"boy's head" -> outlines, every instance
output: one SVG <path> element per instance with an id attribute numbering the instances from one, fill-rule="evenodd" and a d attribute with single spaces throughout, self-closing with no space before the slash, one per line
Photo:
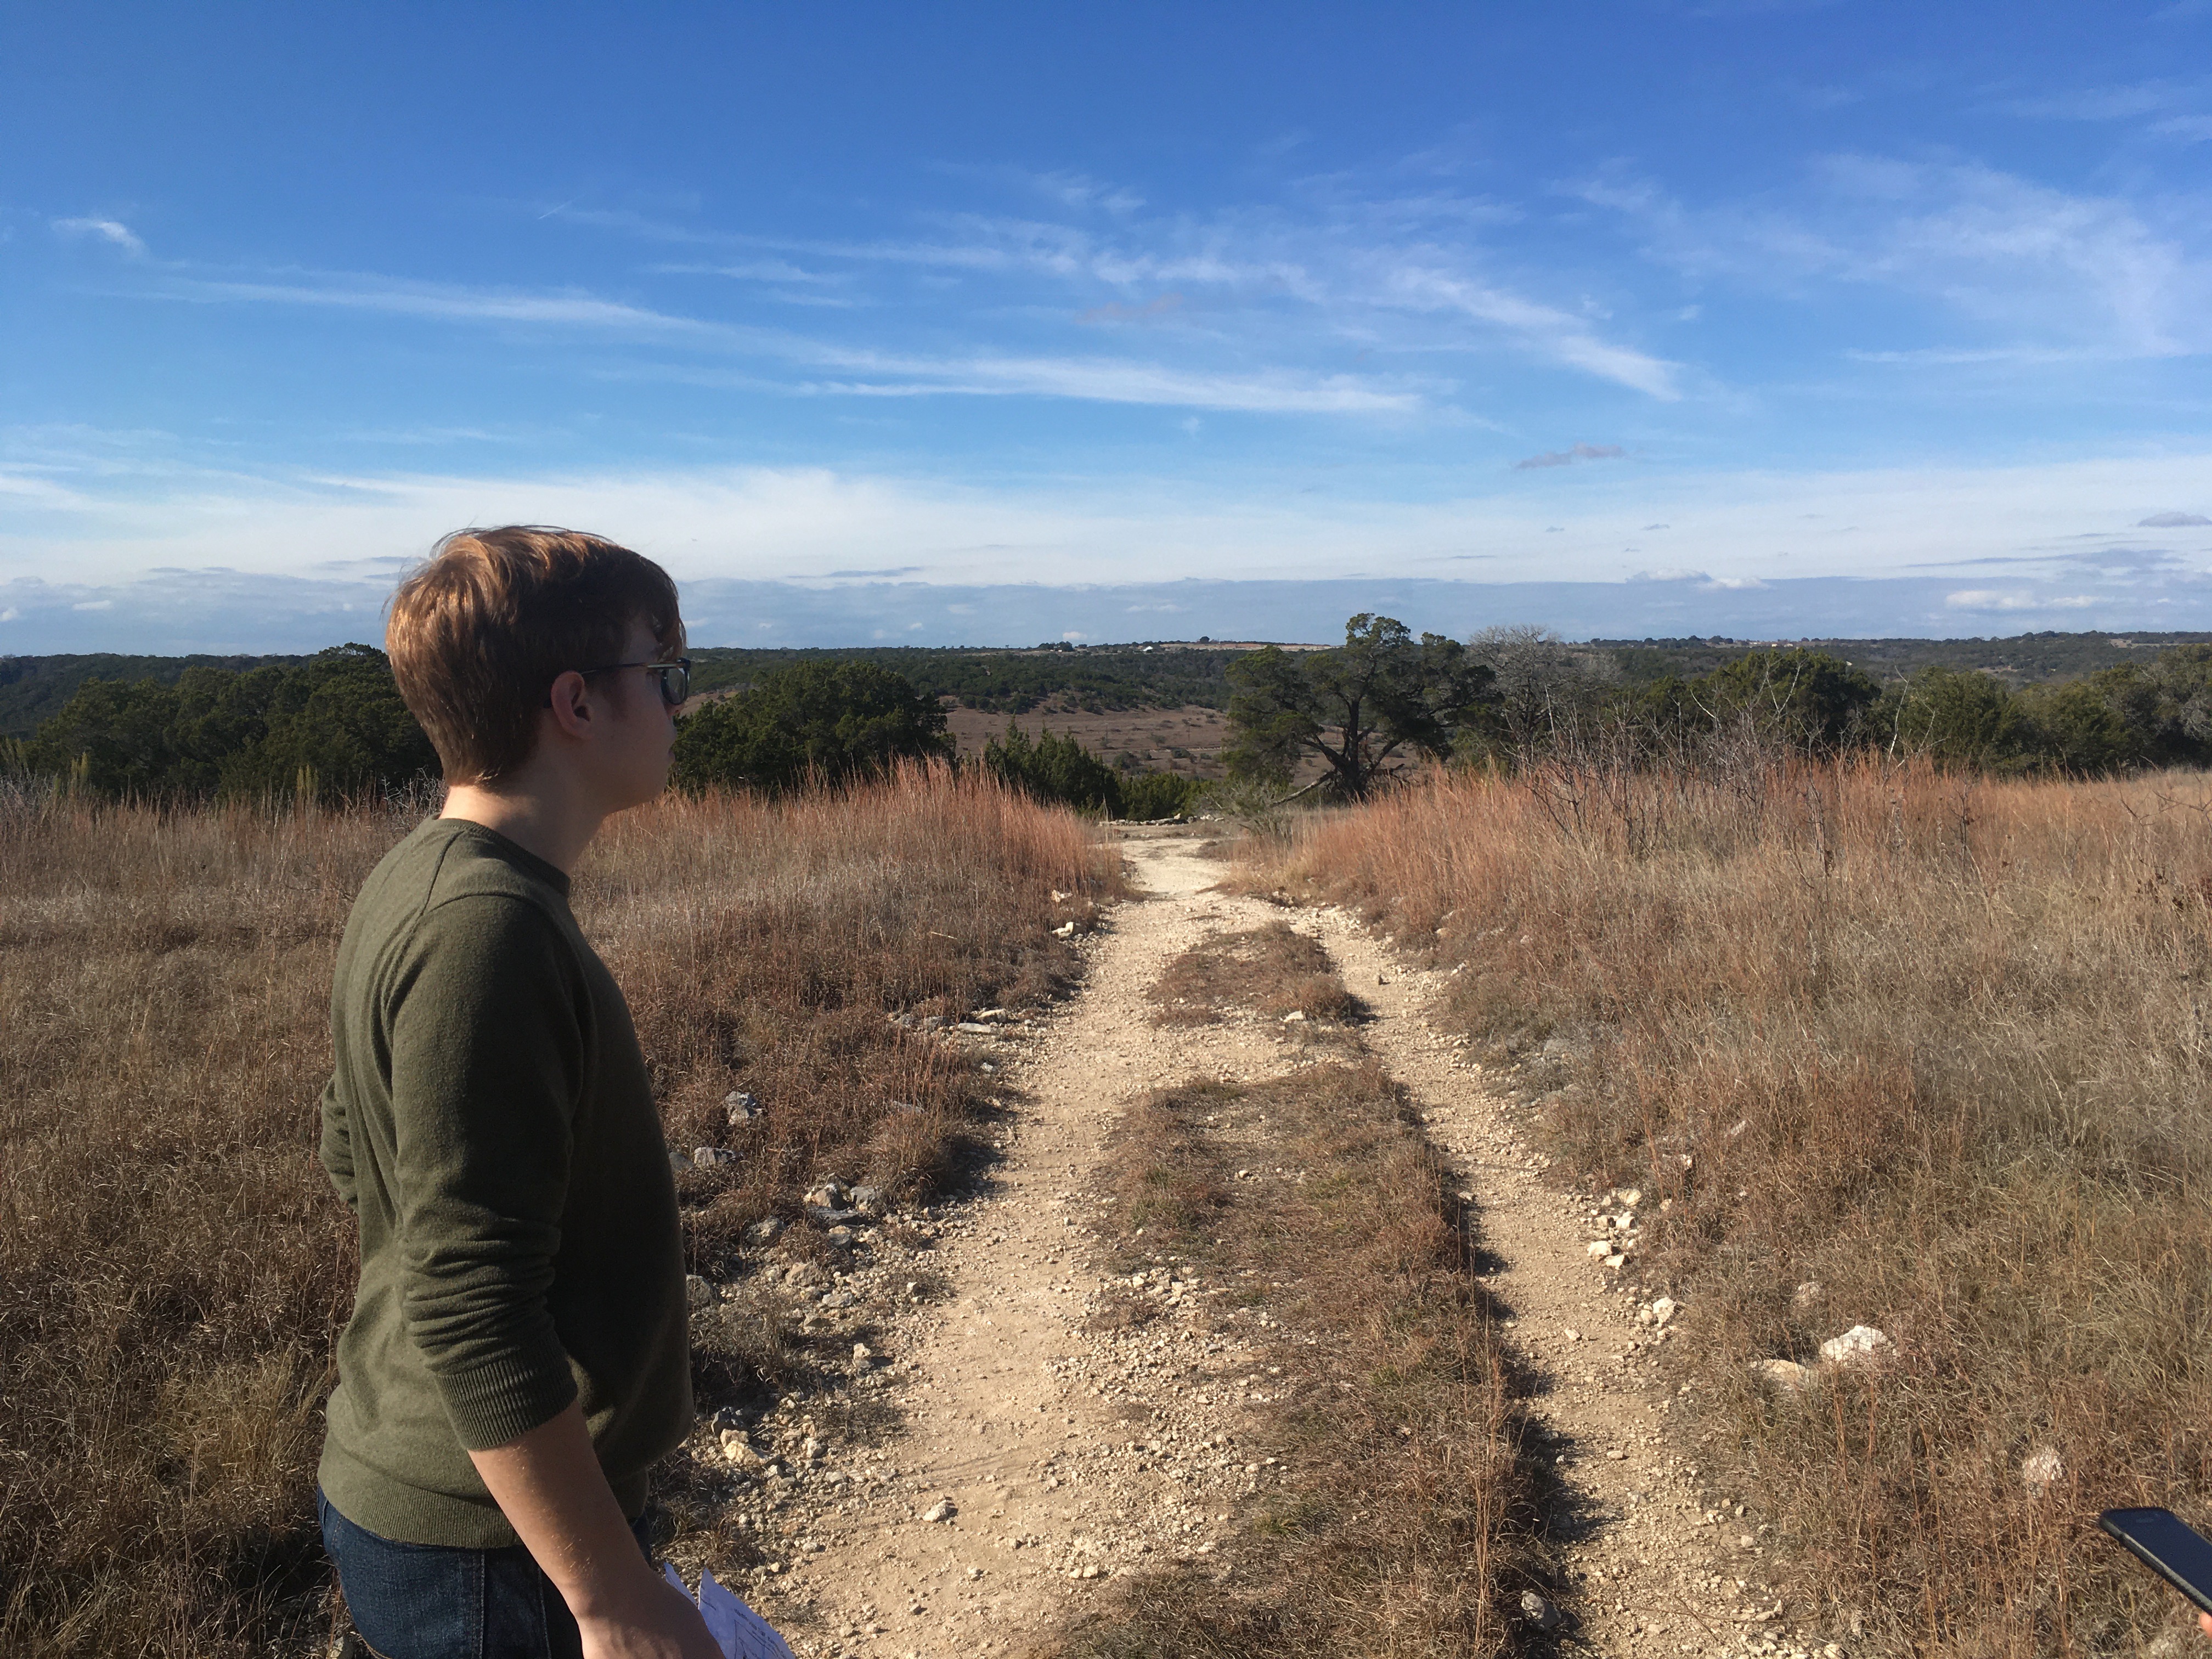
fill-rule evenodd
<path id="1" fill-rule="evenodd" d="M 402 581 L 392 601 L 385 640 L 401 696 L 430 738 L 449 784 L 489 782 L 519 769 L 532 753 L 550 687 L 560 674 L 622 662 L 635 626 L 642 623 L 664 658 L 680 656 L 685 639 L 674 583 L 658 565 L 629 550 L 590 534 L 541 526 L 510 526 L 450 534 Z"/>

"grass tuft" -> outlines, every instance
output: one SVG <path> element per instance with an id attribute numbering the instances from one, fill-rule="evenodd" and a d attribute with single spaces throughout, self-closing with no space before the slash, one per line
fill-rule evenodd
<path id="1" fill-rule="evenodd" d="M 1204 1654 L 1228 1659 L 1300 1655 L 1498 1653 L 1519 1645 L 1518 1595 L 1540 1577 L 1538 1480 L 1492 1335 L 1492 1307 L 1468 1271 L 1473 1247 L 1464 1217 L 1395 1085 L 1376 1064 L 1316 1064 L 1282 1079 L 1246 1086 L 1202 1081 L 1149 1095 L 1130 1106 L 1120 1127 L 1114 1267 L 1129 1273 L 1151 1261 L 1183 1260 L 1241 1293 L 1209 1303 L 1206 1316 L 1224 1335 L 1263 1352 L 1271 1401 L 1238 1436 L 1243 1455 L 1273 1455 L 1288 1468 L 1279 1483 L 1256 1486 L 1224 1553 L 1120 1583 L 1105 1608 L 1063 1635 L 1056 1651 L 1074 1659 Z"/>

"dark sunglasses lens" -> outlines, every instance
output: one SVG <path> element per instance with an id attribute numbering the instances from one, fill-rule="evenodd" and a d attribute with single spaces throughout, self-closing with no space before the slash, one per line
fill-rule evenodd
<path id="1" fill-rule="evenodd" d="M 688 697 L 688 667 L 681 664 L 660 669 L 661 694 L 665 702 L 672 707 L 680 706 Z"/>

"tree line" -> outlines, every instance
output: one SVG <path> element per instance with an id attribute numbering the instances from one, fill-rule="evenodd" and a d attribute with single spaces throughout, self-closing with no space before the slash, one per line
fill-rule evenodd
<path id="1" fill-rule="evenodd" d="M 1255 650 L 1228 662 L 1230 738 L 1223 755 L 1232 779 L 1275 790 L 1357 799 L 1421 763 L 1515 765 L 1595 744 L 1655 760 L 1732 732 L 1819 752 L 1869 748 L 1990 773 L 2096 775 L 2154 767 L 2212 765 L 2212 645 L 2189 644 L 2061 683 L 2010 687 L 1990 674 L 1934 665 L 1883 684 L 1856 665 L 1815 648 L 1753 649 L 1702 674 L 1629 684 L 1611 653 L 1529 628 L 1492 629 L 1463 641 L 1365 612 L 1348 620 L 1343 645 L 1322 651 Z M 179 799 L 302 798 L 334 801 L 435 780 L 435 753 L 400 699 L 382 652 L 350 643 L 297 662 L 238 669 L 195 665 L 168 684 L 152 678 L 89 679 L 29 738 L 0 744 L 3 767 L 98 795 Z M 678 726 L 675 780 L 679 787 L 787 790 L 872 773 L 898 760 L 955 757 L 939 696 L 875 661 L 823 656 L 775 670 L 688 713 Z M 975 762 L 1038 797 L 1122 817 L 1165 817 L 1188 809 L 1198 784 L 1170 774 L 1116 772 L 1066 734 L 1026 735 L 1010 722 Z"/>
<path id="2" fill-rule="evenodd" d="M 1357 799 L 1420 762 L 1516 767 L 1552 756 L 1595 752 L 1653 763 L 1685 756 L 1716 738 L 1750 735 L 1765 743 L 1827 754 L 1853 748 L 1928 757 L 1948 767 L 2005 775 L 2100 775 L 2156 767 L 2212 765 L 2212 644 L 2177 644 L 2145 664 L 2125 663 L 2063 682 L 2012 687 L 1990 674 L 1934 665 L 1882 684 L 1860 667 L 1817 648 L 1751 649 L 1703 674 L 1627 684 L 1610 652 L 1569 643 L 1539 628 L 1492 628 L 1464 642 L 1431 633 L 1416 636 L 1394 619 L 1364 614 L 1350 619 L 1343 647 L 1318 653 L 1259 650 L 1228 668 L 1231 775 L 1283 787 L 1317 769 L 1309 789 Z"/>
<path id="3" fill-rule="evenodd" d="M 176 799 L 306 799 L 331 803 L 433 783 L 440 774 L 434 750 L 400 698 L 384 653 L 351 643 L 298 662 L 235 670 L 194 665 L 169 684 L 151 678 L 88 679 L 28 738 L 0 741 L 0 767 L 100 797 Z M 718 787 L 783 792 L 879 772 L 898 760 L 956 758 L 941 701 L 901 674 L 868 661 L 826 658 L 805 659 L 690 710 L 679 721 L 672 781 L 692 793 Z M 1187 806 L 1193 781 L 1163 773 L 1120 774 L 1064 733 L 1029 738 L 1012 723 L 987 745 L 977 763 L 1036 797 L 1117 817 L 1170 817 Z"/>

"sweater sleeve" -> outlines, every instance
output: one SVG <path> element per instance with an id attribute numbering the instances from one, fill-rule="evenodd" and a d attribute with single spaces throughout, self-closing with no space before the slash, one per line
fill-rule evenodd
<path id="1" fill-rule="evenodd" d="M 334 1188 L 350 1210 L 359 1211 L 349 1122 L 334 1077 L 323 1089 L 319 1106 L 320 1127 L 319 1159 Z"/>
<path id="2" fill-rule="evenodd" d="M 561 1412 L 575 1395 L 575 1385 L 547 1303 L 569 1179 L 573 1118 L 583 1084 L 587 997 L 574 954 L 550 919 L 526 901 L 498 894 L 450 898 L 424 915 L 396 984 L 391 1019 L 396 1204 L 405 1326 L 438 1387 L 459 1443 L 471 1451 L 504 1445 Z"/>

